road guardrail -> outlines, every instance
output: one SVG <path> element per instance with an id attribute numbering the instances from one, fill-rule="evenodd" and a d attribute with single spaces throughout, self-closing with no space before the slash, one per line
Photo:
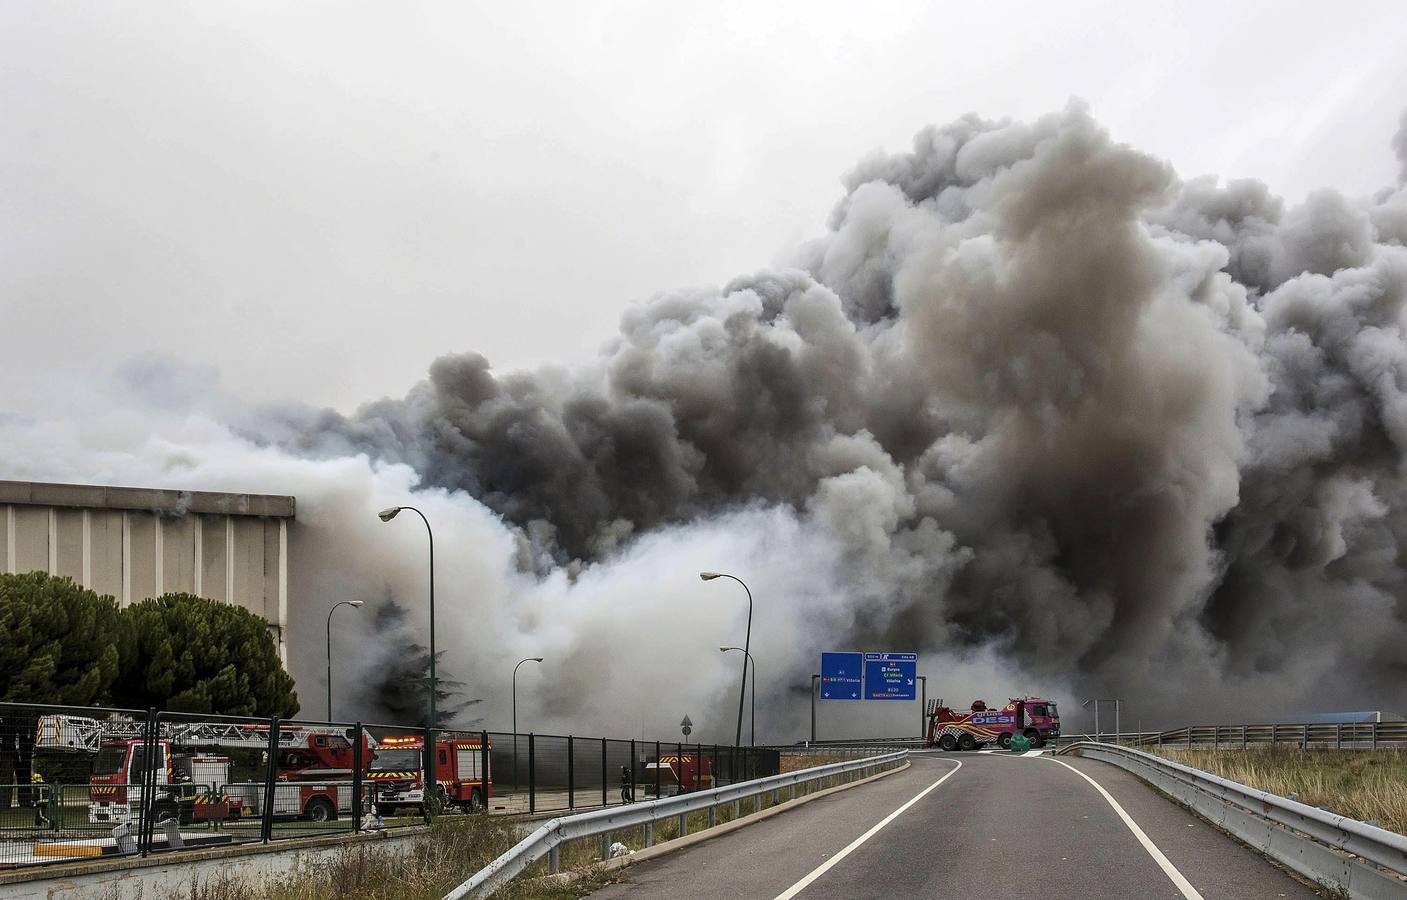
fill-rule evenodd
<path id="1" fill-rule="evenodd" d="M 1407 892 L 1407 836 L 1254 788 L 1132 748 L 1105 743 L 1079 742 L 1058 751 L 1107 762 L 1135 774 L 1169 796 L 1185 804 L 1213 823 L 1285 866 L 1325 886 L 1345 892 L 1350 897 L 1371 900 L 1400 900 Z"/>
<path id="2" fill-rule="evenodd" d="M 609 855 L 609 836 L 616 831 L 640 827 L 644 829 L 646 847 L 652 845 L 652 830 L 656 822 L 677 817 L 681 837 L 688 833 L 687 815 L 707 810 L 712 825 L 717 807 L 788 790 L 791 800 L 798 786 L 859 777 L 896 767 L 907 761 L 907 750 L 810 768 L 713 789 L 557 818 L 546 822 L 512 848 L 446 895 L 444 900 L 489 896 L 544 856 L 549 856 L 549 870 L 558 871 L 559 847 L 566 842 L 601 836 L 603 860 Z"/>

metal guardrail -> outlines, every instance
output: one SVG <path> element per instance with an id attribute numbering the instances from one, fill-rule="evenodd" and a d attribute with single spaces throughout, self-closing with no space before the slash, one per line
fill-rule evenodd
<path id="1" fill-rule="evenodd" d="M 687 834 L 687 815 L 694 812 L 714 811 L 717 807 L 787 789 L 793 794 L 798 785 L 898 766 L 908 758 L 907 750 L 801 770 L 719 788 L 621 807 L 596 810 L 550 820 L 445 896 L 444 900 L 489 896 L 544 856 L 548 856 L 555 872 L 559 846 L 570 841 L 607 835 L 619 830 L 644 826 L 647 846 L 651 844 L 652 828 L 655 822 L 678 816 L 681 837 Z"/>
<path id="2" fill-rule="evenodd" d="M 1407 894 L 1407 838 L 1385 829 L 1269 793 L 1132 748 L 1103 743 L 1080 742 L 1059 751 L 1111 763 L 1134 774 L 1281 864 L 1323 885 L 1345 892 L 1351 898 L 1398 900 Z"/>

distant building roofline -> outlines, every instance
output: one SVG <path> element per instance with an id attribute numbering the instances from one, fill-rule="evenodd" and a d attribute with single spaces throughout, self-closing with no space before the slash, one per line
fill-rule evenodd
<path id="1" fill-rule="evenodd" d="M 49 483 L 0 480 L 0 504 L 7 504 L 138 511 L 177 516 L 189 513 L 265 517 L 290 519 L 295 517 L 295 500 L 293 496 L 175 490 L 93 485 Z"/>

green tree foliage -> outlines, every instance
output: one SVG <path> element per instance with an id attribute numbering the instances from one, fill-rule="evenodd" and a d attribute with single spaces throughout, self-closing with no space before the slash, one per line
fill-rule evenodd
<path id="1" fill-rule="evenodd" d="M 376 611 L 376 631 L 387 648 L 386 662 L 381 668 L 381 676 L 374 688 L 374 695 L 378 704 L 385 709 L 392 722 L 428 726 L 430 689 L 429 668 L 430 655 L 426 647 L 415 639 L 405 609 L 389 597 Z M 464 719 L 463 712 L 482 700 L 463 698 L 463 683 L 455 680 L 442 666 L 443 650 L 436 652 L 436 727 L 452 724 L 463 727 L 479 724 L 480 719 Z"/>
<path id="2" fill-rule="evenodd" d="M 114 688 L 124 663 L 131 658 L 133 647 L 129 625 L 112 596 L 101 596 L 74 583 L 71 579 L 32 572 L 21 574 L 0 574 L 0 701 L 82 705 L 111 704 L 115 701 Z"/>
<path id="3" fill-rule="evenodd" d="M 264 619 L 240 607 L 187 594 L 174 593 L 136 603 L 123 611 L 129 620 L 135 643 L 135 662 L 122 673 L 116 692 L 127 703 L 139 708 L 152 707 L 175 711 L 253 716 L 293 716 L 300 709 L 292 678 L 284 669 Z"/>

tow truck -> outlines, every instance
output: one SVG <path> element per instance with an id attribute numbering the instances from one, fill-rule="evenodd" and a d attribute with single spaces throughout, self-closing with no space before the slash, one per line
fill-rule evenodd
<path id="1" fill-rule="evenodd" d="M 927 723 L 926 746 L 935 746 L 945 751 L 971 751 L 994 741 L 1003 750 L 1009 749 L 1014 735 L 1022 734 L 1032 747 L 1040 747 L 1061 734 L 1057 704 L 1053 701 L 1029 696 L 1011 700 L 1003 708 L 989 708 L 983 700 L 975 700 L 968 711 L 959 713 L 944 705 L 941 699 L 931 701 L 925 713 Z"/>

